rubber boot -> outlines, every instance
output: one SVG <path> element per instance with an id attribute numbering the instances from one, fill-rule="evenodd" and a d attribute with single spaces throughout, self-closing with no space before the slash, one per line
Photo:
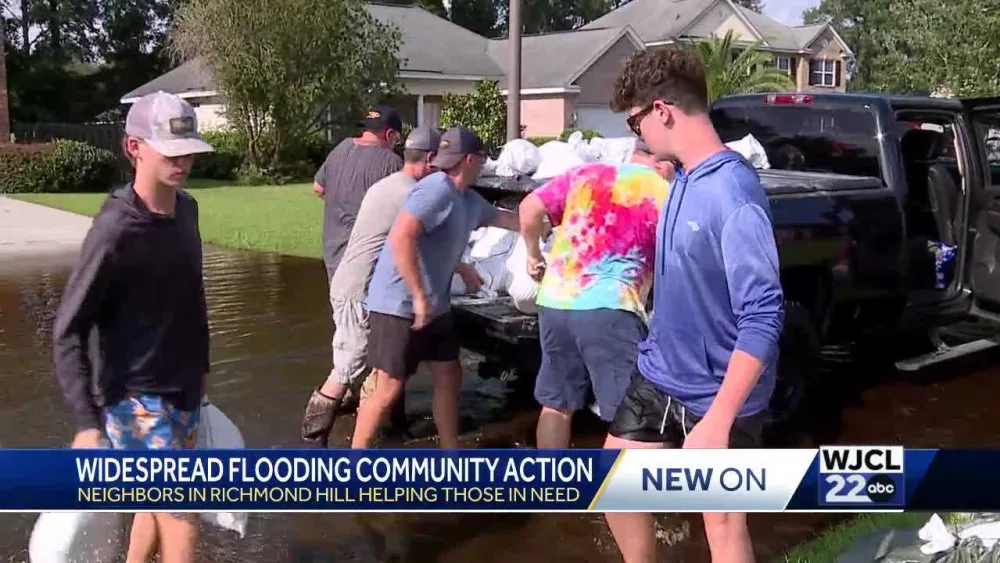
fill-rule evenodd
<path id="1" fill-rule="evenodd" d="M 329 434 L 334 424 L 339 406 L 340 400 L 320 395 L 318 388 L 312 394 L 306 406 L 302 422 L 301 433 L 302 442 L 308 447 L 328 448 Z"/>

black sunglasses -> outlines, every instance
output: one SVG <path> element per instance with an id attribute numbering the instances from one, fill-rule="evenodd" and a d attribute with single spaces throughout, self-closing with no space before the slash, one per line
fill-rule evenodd
<path id="1" fill-rule="evenodd" d="M 627 124 L 632 132 L 638 137 L 641 137 L 641 133 L 640 126 L 642 121 L 655 107 L 656 101 L 660 101 L 662 104 L 670 106 L 674 104 L 671 102 L 660 100 L 655 100 L 643 109 L 635 114 L 627 118 Z"/>
<path id="2" fill-rule="evenodd" d="M 640 126 L 642 121 L 655 107 L 651 104 L 640 111 L 628 117 L 626 121 L 630 129 L 637 137 L 641 137 L 641 131 Z"/>

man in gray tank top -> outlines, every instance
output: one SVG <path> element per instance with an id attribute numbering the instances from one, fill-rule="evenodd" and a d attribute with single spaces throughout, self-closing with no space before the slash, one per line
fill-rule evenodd
<path id="1" fill-rule="evenodd" d="M 377 182 L 368 189 L 359 208 L 355 225 L 351 232 L 338 267 L 331 277 L 329 295 L 336 329 L 333 338 L 333 367 L 323 385 L 313 392 L 306 407 L 302 423 L 301 438 L 306 445 L 325 447 L 339 407 L 350 387 L 355 393 L 367 374 L 368 314 L 364 302 L 376 263 L 396 216 L 406 200 L 412 186 L 430 172 L 430 163 L 438 149 L 440 134 L 431 128 L 421 127 L 413 130 L 404 144 L 404 163 L 401 171 L 391 174 Z"/>

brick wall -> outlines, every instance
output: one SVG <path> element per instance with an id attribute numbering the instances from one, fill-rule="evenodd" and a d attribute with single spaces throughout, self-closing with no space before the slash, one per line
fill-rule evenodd
<path id="1" fill-rule="evenodd" d="M 10 138 L 10 128 L 9 105 L 5 59 L 4 41 L 2 35 L 0 35 L 0 142 L 8 142 Z"/>

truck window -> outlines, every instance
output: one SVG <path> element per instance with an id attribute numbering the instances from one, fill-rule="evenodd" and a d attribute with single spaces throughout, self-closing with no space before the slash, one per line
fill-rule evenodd
<path id="1" fill-rule="evenodd" d="M 751 134 L 764 146 L 771 168 L 852 175 L 871 176 L 881 178 L 876 137 L 877 130 L 874 115 L 866 109 L 838 106 L 826 106 L 816 103 L 722 105 L 712 109 L 711 118 L 723 141 L 730 143 Z"/>
<path id="2" fill-rule="evenodd" d="M 980 135 L 984 143 L 986 157 L 991 179 L 990 184 L 995 187 L 1000 187 L 1000 114 L 996 113 L 980 114 L 974 121 L 975 130 L 977 135 Z"/>

